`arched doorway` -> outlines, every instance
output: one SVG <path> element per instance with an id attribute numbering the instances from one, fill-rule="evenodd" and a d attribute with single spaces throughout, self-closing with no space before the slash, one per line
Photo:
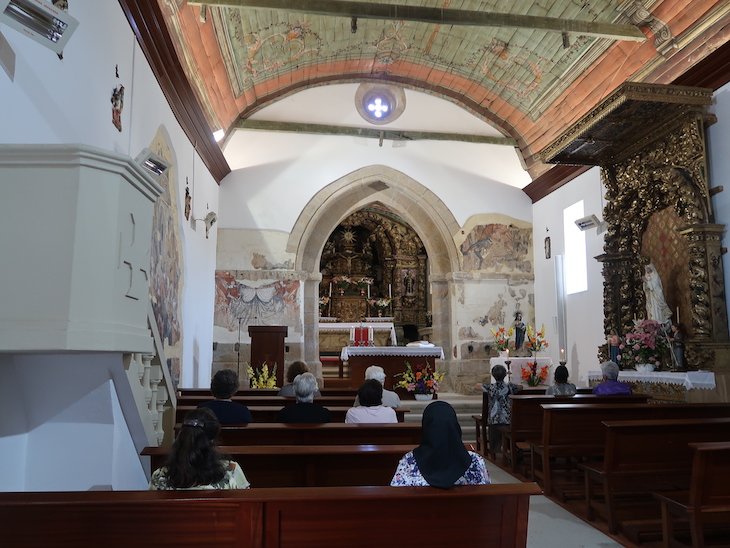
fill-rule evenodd
<path id="1" fill-rule="evenodd" d="M 325 244 L 338 225 L 350 215 L 376 203 L 389 209 L 411 227 L 419 237 L 428 258 L 428 276 L 433 318 L 433 341 L 443 347 L 448 361 L 453 345 L 451 298 L 453 294 L 452 273 L 460 270 L 460 254 L 452 236 L 461 229 L 450 211 L 434 193 L 403 173 L 386 166 L 374 165 L 353 172 L 326 186 L 314 196 L 303 210 L 292 229 L 286 250 L 296 254 L 296 270 L 311 273 L 305 282 L 303 292 L 304 320 L 304 359 L 311 365 L 317 364 L 317 374 L 322 375 L 319 360 L 319 291 L 322 278 L 320 263 Z"/>

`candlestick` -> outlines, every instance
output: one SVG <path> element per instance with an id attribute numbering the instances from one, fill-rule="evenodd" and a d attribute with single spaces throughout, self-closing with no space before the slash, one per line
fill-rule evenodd
<path id="1" fill-rule="evenodd" d="M 566 353 L 565 348 L 561 348 L 560 351 L 560 360 L 561 362 L 565 362 L 566 361 L 565 356 L 566 358 Z"/>
<path id="2" fill-rule="evenodd" d="M 367 285 L 367 298 L 370 299 L 370 285 Z"/>
<path id="3" fill-rule="evenodd" d="M 329 286 L 329 295 L 331 298 L 332 294 L 332 284 L 330 281 Z"/>

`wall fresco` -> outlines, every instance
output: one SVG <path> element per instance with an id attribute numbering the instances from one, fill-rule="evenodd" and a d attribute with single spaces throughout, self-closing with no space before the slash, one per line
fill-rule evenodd
<path id="1" fill-rule="evenodd" d="M 464 271 L 474 270 L 506 273 L 510 272 L 528 274 L 533 274 L 532 249 L 532 228 L 519 228 L 512 225 L 496 224 L 476 225 L 461 245 L 460 249 L 464 257 Z"/>

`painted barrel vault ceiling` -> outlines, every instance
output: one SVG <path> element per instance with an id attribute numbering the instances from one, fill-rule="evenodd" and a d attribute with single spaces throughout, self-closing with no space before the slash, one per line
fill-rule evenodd
<path id="1" fill-rule="evenodd" d="M 524 189 L 535 200 L 557 187 L 569 171 L 540 163 L 539 152 L 625 81 L 717 86 L 729 80 L 727 42 L 730 32 L 730 3 L 726 0 L 549 0 L 527 1 L 505 0 L 386 0 L 379 3 L 331 0 L 197 0 L 161 0 L 151 7 L 141 0 L 120 0 L 146 53 L 172 50 L 190 88 L 199 113 L 198 130 L 224 128 L 229 134 L 256 111 L 299 91 L 327 84 L 350 82 L 390 82 L 450 100 L 499 130 L 504 137 L 513 139 L 534 182 Z M 691 69 L 715 56 L 713 78 L 707 79 L 707 69 L 690 81 Z M 209 158 L 206 163 L 219 180 L 227 171 Z M 200 154 L 216 154 L 215 143 L 196 144 Z M 151 63 L 165 89 L 164 79 L 152 58 Z M 168 61 L 164 70 L 175 68 Z"/>

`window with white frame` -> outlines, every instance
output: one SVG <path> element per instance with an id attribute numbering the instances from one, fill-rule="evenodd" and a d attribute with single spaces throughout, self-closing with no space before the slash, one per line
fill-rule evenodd
<path id="1" fill-rule="evenodd" d="M 564 242 L 565 246 L 564 257 L 565 289 L 567 295 L 587 291 L 587 257 L 585 233 L 576 225 L 575 221 L 584 217 L 584 203 L 582 200 L 564 209 L 563 215 L 564 225 Z"/>

